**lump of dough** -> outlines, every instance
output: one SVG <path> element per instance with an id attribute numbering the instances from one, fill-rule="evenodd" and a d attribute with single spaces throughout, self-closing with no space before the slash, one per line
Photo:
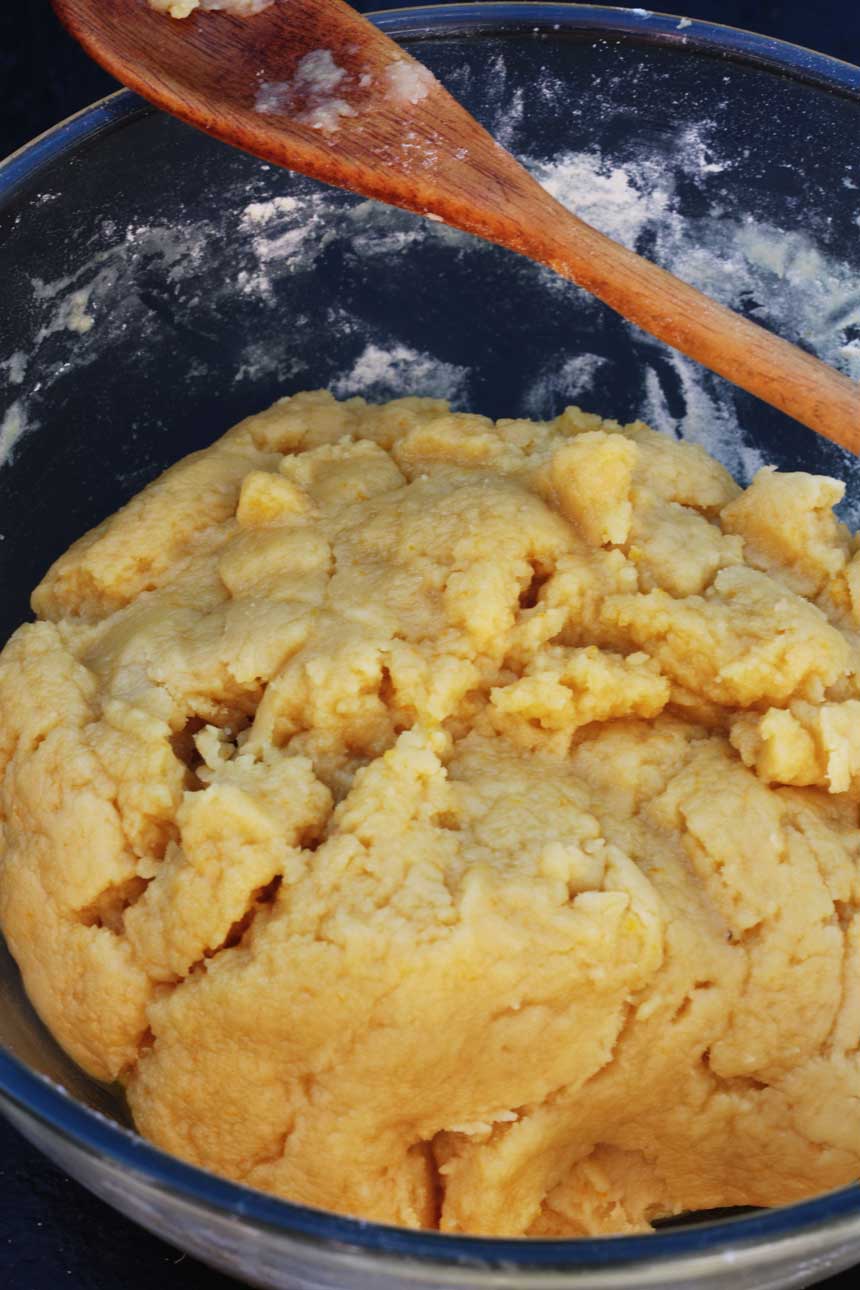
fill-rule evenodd
<path id="1" fill-rule="evenodd" d="M 437 400 L 403 398 L 381 407 L 316 392 L 283 400 L 175 467 L 58 559 L 32 597 L 38 620 L 19 629 L 0 655 L 0 922 L 35 1006 L 67 1052 L 98 1079 L 122 1081 L 139 1130 L 183 1159 L 293 1200 L 383 1222 L 481 1234 L 553 1236 L 634 1232 L 679 1211 L 788 1202 L 852 1181 L 860 1171 L 860 665 L 854 619 L 856 544 L 832 518 L 833 481 L 765 472 L 744 492 L 700 449 L 571 409 L 547 424 L 455 414 Z"/>

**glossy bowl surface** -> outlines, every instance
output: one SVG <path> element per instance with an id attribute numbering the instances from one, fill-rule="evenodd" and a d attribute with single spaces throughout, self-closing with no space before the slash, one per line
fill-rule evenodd
<path id="1" fill-rule="evenodd" d="M 860 480 L 854 459 L 658 345 L 576 289 L 534 265 L 433 223 L 325 188 L 227 149 L 122 92 L 58 127 L 0 166 L 0 642 L 28 615 L 28 594 L 54 556 L 166 466 L 283 393 L 322 386 L 379 399 L 410 392 L 448 396 L 455 405 L 494 415 L 552 416 L 570 402 L 626 420 L 640 415 L 668 433 L 702 442 L 745 481 L 763 461 L 837 475 L 846 481 L 845 517 L 860 520 Z M 860 69 L 764 37 L 645 11 L 567 5 L 486 3 L 386 12 L 377 22 L 415 52 L 555 193 L 594 223 L 860 379 Z M 401 1231 L 314 1211 L 240 1188 L 164 1155 L 131 1133 L 113 1096 L 77 1071 L 50 1039 L 25 1001 L 12 960 L 0 949 L 0 1102 L 14 1124 L 62 1166 L 125 1213 L 216 1267 L 263 1287 L 590 1287 L 679 1285 L 751 1287 L 802 1286 L 860 1259 L 860 1190 L 854 1187 L 784 1209 L 680 1226 L 648 1236 L 570 1242 L 490 1240 Z"/>

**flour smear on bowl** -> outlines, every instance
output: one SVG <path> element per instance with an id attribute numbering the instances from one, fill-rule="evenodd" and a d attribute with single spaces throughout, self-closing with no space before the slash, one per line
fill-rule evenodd
<path id="1" fill-rule="evenodd" d="M 24 436 L 52 412 L 52 391 L 65 376 L 85 369 L 121 341 L 152 326 L 153 308 L 180 333 L 243 303 L 254 307 L 256 322 L 239 344 L 230 381 L 250 392 L 259 380 L 278 380 L 286 390 L 327 382 L 340 398 L 353 393 L 380 400 L 408 392 L 446 398 L 459 408 L 469 408 L 474 370 L 420 349 L 405 334 L 381 326 L 335 296 L 326 307 L 326 332 L 349 357 L 323 381 L 291 348 L 290 333 L 306 321 L 301 315 L 284 320 L 281 293 L 290 278 L 314 273 L 318 261 L 332 250 L 366 264 L 368 279 L 411 254 L 445 253 L 455 282 L 459 264 L 489 253 L 485 245 L 438 222 L 364 201 L 263 166 L 252 183 L 227 185 L 220 214 L 159 225 L 148 221 L 120 227 L 106 220 L 93 238 L 92 255 L 76 274 L 54 282 L 32 281 L 30 349 L 0 356 L 0 466 L 12 460 Z M 709 182 L 732 165 L 712 148 L 713 121 L 701 120 L 680 129 L 672 141 L 618 159 L 592 147 L 524 163 L 562 204 L 627 247 L 640 249 L 681 278 L 795 341 L 802 340 L 824 361 L 860 380 L 860 280 L 856 267 L 824 254 L 811 233 L 788 231 L 768 222 L 728 215 L 716 201 L 695 218 L 679 214 L 681 187 Z M 685 358 L 636 333 L 641 362 L 638 414 L 657 429 L 704 446 L 744 483 L 764 461 L 739 424 L 731 387 Z M 548 358 L 545 368 L 524 374 L 522 413 L 549 418 L 570 402 L 598 412 L 613 410 L 592 405 L 592 389 L 606 362 L 600 354 L 578 351 Z M 521 89 L 504 90 L 504 63 L 498 59 L 500 91 L 490 127 L 502 143 L 514 143 L 527 109 Z M 603 306 L 545 269 L 505 259 L 504 271 L 530 273 L 548 297 L 567 291 L 570 308 L 600 317 Z M 209 384 L 225 377 L 200 359 L 190 362 L 187 381 Z M 561 100 L 563 85 L 548 76 L 536 92 Z M 164 285 L 160 300 L 152 301 L 152 278 Z M 844 519 L 860 524 L 858 505 Z"/>

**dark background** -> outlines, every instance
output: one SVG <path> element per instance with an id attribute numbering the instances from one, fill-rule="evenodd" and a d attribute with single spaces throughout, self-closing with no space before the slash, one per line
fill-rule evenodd
<path id="1" fill-rule="evenodd" d="M 0 1287 L 4 1290 L 144 1290 L 233 1290 L 235 1285 L 137 1229 L 58 1172 L 0 1121 Z M 0 158 L 48 127 L 114 89 L 116 84 L 77 49 L 55 22 L 47 0 L 26 0 L 23 6 L 0 0 Z M 860 63 L 860 2 L 854 0 L 680 0 L 665 0 L 655 8 L 750 29 L 817 49 L 850 62 Z M 832 1289 L 856 1284 L 856 1272 L 825 1283 Z M 360 9 L 396 7 L 390 2 L 360 3 Z"/>

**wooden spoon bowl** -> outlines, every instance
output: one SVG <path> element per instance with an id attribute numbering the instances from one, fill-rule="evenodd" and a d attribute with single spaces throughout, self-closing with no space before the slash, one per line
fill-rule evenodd
<path id="1" fill-rule="evenodd" d="M 536 260 L 577 283 L 649 333 L 849 450 L 860 451 L 860 386 L 817 359 L 730 310 L 592 228 L 560 205 L 460 106 L 420 63 L 341 0 L 281 0 L 251 19 L 210 11 L 177 22 L 154 11 L 145 0 L 52 0 L 58 14 L 85 49 L 113 75 L 159 107 L 241 149 L 314 178 L 435 218 Z"/>

